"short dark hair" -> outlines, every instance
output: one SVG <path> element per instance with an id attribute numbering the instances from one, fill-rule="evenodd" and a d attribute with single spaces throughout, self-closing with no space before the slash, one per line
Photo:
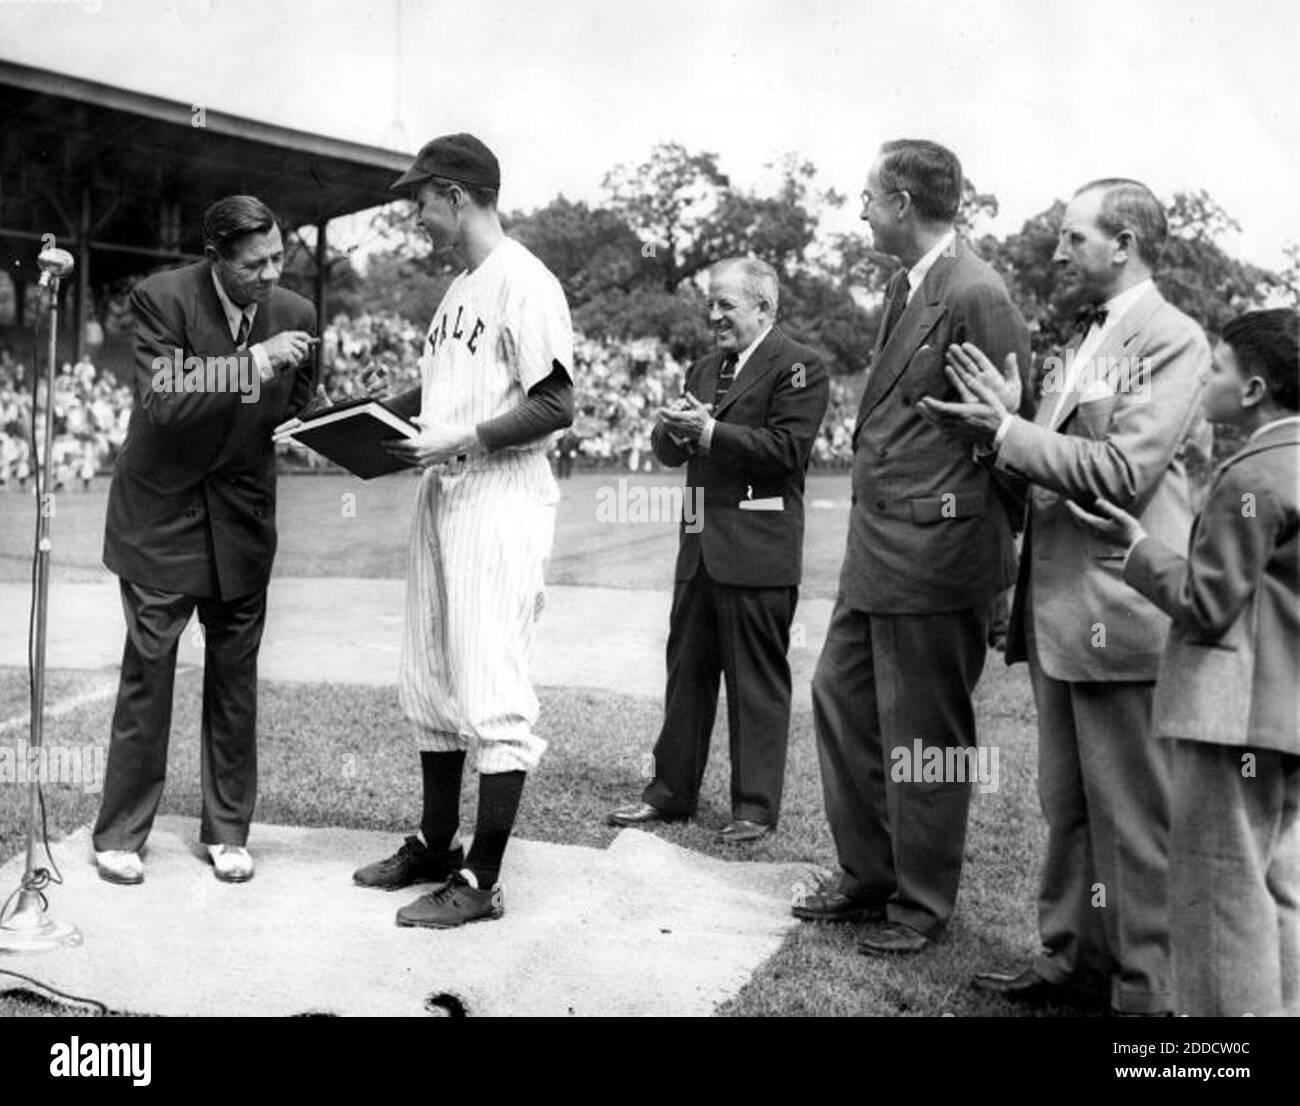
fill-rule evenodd
<path id="1" fill-rule="evenodd" d="M 1102 178 L 1088 183 L 1076 190 L 1075 195 L 1096 190 L 1104 191 L 1096 223 L 1107 235 L 1116 236 L 1126 231 L 1133 236 L 1137 254 L 1148 266 L 1154 268 L 1158 262 L 1168 233 L 1168 224 L 1165 209 L 1153 192 L 1139 181 L 1123 178 Z"/>
<path id="2" fill-rule="evenodd" d="M 1293 411 L 1300 410 L 1300 313 L 1293 309 L 1282 308 L 1247 312 L 1229 321 L 1221 330 L 1222 339 L 1234 352 L 1246 376 L 1259 376 L 1265 381 L 1272 399 L 1282 408 Z"/>
<path id="3" fill-rule="evenodd" d="M 222 258 L 229 258 L 236 240 L 249 234 L 268 232 L 278 224 L 274 214 L 262 201 L 250 195 L 232 195 L 217 201 L 208 208 L 204 215 L 203 234 L 205 246 L 212 246 Z"/>
<path id="4" fill-rule="evenodd" d="M 431 183 L 438 192 L 445 195 L 453 185 L 469 196 L 475 205 L 481 208 L 496 209 L 498 202 L 498 190 L 483 186 L 475 185 L 453 179 L 433 176 L 429 178 L 424 182 L 416 182 L 414 188 L 417 193 L 420 183 Z"/>
<path id="5" fill-rule="evenodd" d="M 907 191 L 919 215 L 927 220 L 953 222 L 958 214 L 963 190 L 963 179 L 960 161 L 954 153 L 938 143 L 926 140 L 903 139 L 885 142 L 880 149 L 883 159 L 880 172 L 881 182 L 889 191 Z"/>

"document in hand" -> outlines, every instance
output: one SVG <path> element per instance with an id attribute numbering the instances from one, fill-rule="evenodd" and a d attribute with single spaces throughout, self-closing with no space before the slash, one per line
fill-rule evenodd
<path id="1" fill-rule="evenodd" d="M 365 480 L 412 466 L 409 462 L 391 455 L 383 446 L 383 442 L 419 436 L 419 427 L 389 410 L 381 401 L 367 398 L 326 408 L 308 417 L 286 435 Z"/>

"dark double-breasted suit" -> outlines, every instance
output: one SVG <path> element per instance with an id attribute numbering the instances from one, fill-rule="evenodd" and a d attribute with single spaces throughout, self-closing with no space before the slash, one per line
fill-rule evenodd
<path id="1" fill-rule="evenodd" d="M 644 790 L 643 800 L 669 814 L 684 815 L 694 812 L 714 724 L 720 677 L 726 682 L 732 777 L 731 817 L 774 826 L 779 817 L 790 716 L 791 680 L 787 650 L 802 568 L 805 470 L 829 400 L 829 379 L 815 352 L 794 342 L 775 326 L 755 348 L 713 414 L 716 420 L 709 449 L 682 447 L 659 425 L 651 437 L 656 456 L 669 467 L 687 462 L 685 501 L 667 650 L 667 682 L 664 724 L 654 750 L 654 777 Z M 714 352 L 690 366 L 685 389 L 707 404 L 714 401 L 723 352 Z"/>
<path id="2" fill-rule="evenodd" d="M 135 325 L 134 409 L 110 487 L 103 561 L 120 578 L 127 632 L 102 802 L 94 833 L 95 849 L 137 851 L 149 833 L 164 783 L 178 638 L 196 607 L 204 630 L 205 665 L 202 722 L 203 842 L 243 845 L 256 794 L 256 663 L 265 613 L 265 596 L 276 546 L 274 426 L 302 410 L 313 393 L 311 361 L 244 390 L 206 370 L 207 359 L 243 358 L 251 362 L 240 378 L 245 384 L 257 375 L 247 348 L 284 330 L 315 331 L 315 311 L 307 300 L 278 286 L 257 310 L 244 347 L 238 348 L 216 290 L 211 263 L 205 261 L 144 279 L 131 294 Z M 206 371 L 185 378 L 197 366 L 185 358 L 202 358 Z M 162 371 L 180 360 L 181 390 L 174 375 Z"/>
<path id="3" fill-rule="evenodd" d="M 973 771 L 959 780 L 923 772 L 916 753 L 968 771 L 976 738 L 971 694 L 983 668 L 990 603 L 1015 577 L 1011 514 L 999 496 L 990 467 L 976 460 L 971 449 L 916 414 L 920 397 L 957 398 L 943 370 L 949 343 L 974 342 L 999 364 L 1013 351 L 1023 374 L 1029 361 L 1029 333 L 998 275 L 959 239 L 936 259 L 883 343 L 878 339 L 855 426 L 849 534 L 836 602 L 813 682 L 813 700 L 825 804 L 842 871 L 839 890 L 866 905 L 886 908 L 889 920 L 932 936 L 951 915 L 959 884 Z M 901 272 L 887 289 L 885 315 L 905 290 Z"/>

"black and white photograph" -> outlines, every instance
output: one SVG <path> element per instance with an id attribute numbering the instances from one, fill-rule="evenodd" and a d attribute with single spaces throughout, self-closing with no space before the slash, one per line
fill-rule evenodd
<path id="1" fill-rule="evenodd" d="M 1290 0 L 674 0 L 0 0 L 0 1014 L 34 1043 L 16 1073 L 36 1086 L 95 1076 L 130 1086 L 185 1086 L 179 1019 L 278 1019 L 288 1049 L 329 1018 L 386 1018 L 412 1044 L 416 1022 L 435 1017 L 876 1018 L 898 1063 L 927 1063 L 925 1019 L 954 1018 L 992 1051 L 1010 1023 L 1077 1048 L 1081 1086 L 1251 1080 L 1284 1058 L 1265 1019 L 1300 1015 L 1300 109 L 1294 86 L 1300 11 Z"/>

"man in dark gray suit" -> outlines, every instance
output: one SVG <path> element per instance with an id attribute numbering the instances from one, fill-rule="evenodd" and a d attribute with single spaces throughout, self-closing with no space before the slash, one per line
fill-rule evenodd
<path id="1" fill-rule="evenodd" d="M 683 518 L 670 624 L 664 723 L 654 751 L 654 774 L 639 803 L 610 812 L 609 822 L 623 827 L 693 815 L 706 763 L 722 675 L 726 684 L 732 777 L 730 822 L 719 832 L 720 840 L 737 845 L 758 840 L 774 830 L 780 813 L 791 706 L 791 676 L 787 653 L 802 567 L 804 478 L 813 443 L 829 402 L 829 377 L 814 351 L 791 340 L 775 323 L 779 294 L 778 273 L 766 262 L 735 257 L 719 263 L 710 270 L 709 319 L 718 347 L 689 368 L 683 401 L 662 412 L 651 439 L 656 455 L 668 467 L 688 463 L 685 492 L 694 518 Z"/>
<path id="2" fill-rule="evenodd" d="M 136 360 L 134 408 L 110 488 L 104 548 L 104 564 L 119 576 L 127 631 L 101 805 L 93 835 L 98 871 L 109 882 L 138 883 L 144 878 L 139 852 L 151 828 L 164 785 L 178 639 L 196 608 L 204 630 L 205 651 L 201 742 L 202 802 L 200 833 L 219 878 L 233 883 L 251 878 L 254 866 L 245 846 L 256 795 L 256 666 L 266 607 L 266 590 L 276 546 L 274 427 L 306 406 L 312 394 L 313 366 L 308 353 L 316 314 L 307 299 L 277 287 L 284 259 L 281 235 L 271 211 L 251 195 L 220 200 L 204 214 L 205 261 L 144 279 L 132 293 Z"/>
<path id="3" fill-rule="evenodd" d="M 849 536 L 837 599 L 813 682 L 813 704 L 825 802 L 842 872 L 794 903 L 794 914 L 804 920 L 867 920 L 875 923 L 863 936 L 859 949 L 868 954 L 916 953 L 938 935 L 952 913 L 959 884 L 972 779 L 962 773 L 922 771 L 936 755 L 944 766 L 970 766 L 976 739 L 971 694 L 984 666 L 990 602 L 1015 580 L 1011 514 L 998 494 L 989 465 L 918 415 L 915 404 L 922 396 L 955 394 L 943 371 L 948 344 L 974 340 L 999 360 L 1014 352 L 1023 368 L 1029 366 L 1029 334 L 1000 277 L 956 236 L 954 225 L 962 193 L 962 172 L 956 155 L 931 141 L 903 140 L 884 144 L 867 178 L 862 217 L 872 228 L 875 248 L 898 258 L 902 266 L 888 285 L 883 317 L 855 428 Z"/>

